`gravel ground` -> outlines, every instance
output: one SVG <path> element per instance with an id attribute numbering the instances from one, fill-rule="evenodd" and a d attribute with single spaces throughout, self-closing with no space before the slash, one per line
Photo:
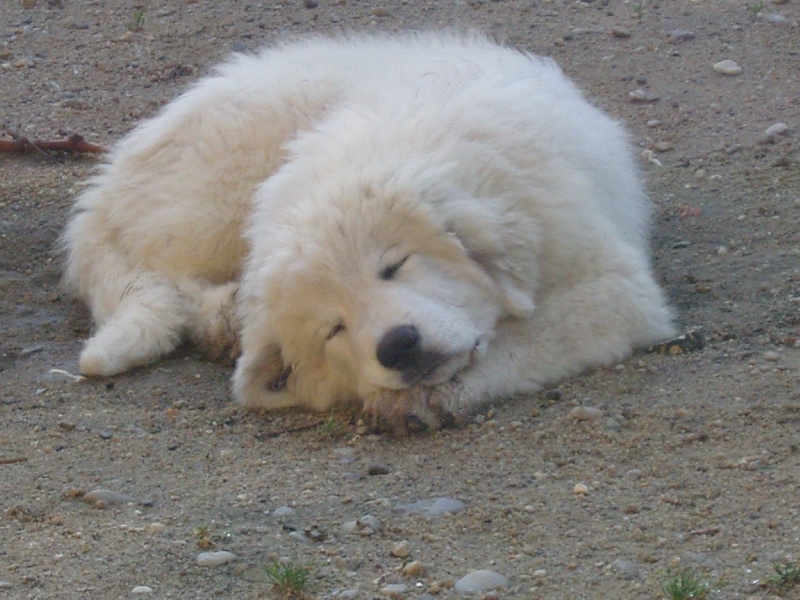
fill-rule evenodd
<path id="1" fill-rule="evenodd" d="M 449 26 L 480 28 L 520 48 L 553 56 L 599 105 L 629 124 L 656 207 L 655 267 L 680 315 L 682 329 L 703 327 L 707 345 L 699 351 L 668 355 L 642 353 L 613 368 L 594 371 L 538 394 L 493 407 L 464 428 L 403 440 L 361 434 L 353 415 L 251 414 L 231 405 L 227 383 L 230 367 L 206 363 L 189 349 L 146 369 L 116 378 L 78 382 L 52 368 L 74 373 L 79 345 L 91 326 L 84 308 L 58 293 L 59 264 L 51 249 L 76 191 L 95 163 L 93 157 L 0 155 L 0 598 L 266 598 L 277 597 L 263 568 L 282 558 L 310 568 L 309 598 L 457 598 L 465 574 L 486 569 L 506 578 L 499 592 L 478 592 L 475 598 L 658 599 L 665 572 L 688 566 L 712 586 L 711 598 L 771 599 L 777 592 L 763 585 L 775 563 L 800 559 L 800 1 L 709 1 L 357 0 L 288 2 L 160 0 L 135 4 L 122 0 L 4 0 L 0 5 L 0 132 L 44 140 L 75 133 L 108 145 L 233 50 L 249 50 L 288 34 Z M 415 502 L 447 498 L 444 514 L 425 514 Z M 800 599 L 800 586 L 782 593 Z"/>

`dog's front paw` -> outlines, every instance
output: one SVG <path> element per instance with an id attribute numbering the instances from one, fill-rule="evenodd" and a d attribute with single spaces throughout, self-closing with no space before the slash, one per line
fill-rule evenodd
<path id="1" fill-rule="evenodd" d="M 466 415 L 456 408 L 462 403 L 458 401 L 462 392 L 460 385 L 455 382 L 447 382 L 433 387 L 417 386 L 402 390 L 382 390 L 364 400 L 364 411 L 378 430 L 387 431 L 398 436 L 403 436 L 460 425 L 465 421 Z"/>

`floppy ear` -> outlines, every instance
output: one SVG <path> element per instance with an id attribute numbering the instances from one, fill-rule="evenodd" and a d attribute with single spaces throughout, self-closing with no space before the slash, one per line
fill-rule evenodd
<path id="1" fill-rule="evenodd" d="M 539 232 L 533 219 L 519 214 L 499 214 L 486 205 L 492 201 L 488 200 L 461 201 L 448 204 L 447 227 L 459 240 L 472 260 L 478 263 L 496 283 L 503 293 L 506 307 L 511 315 L 522 318 L 529 317 L 534 309 L 535 282 L 538 276 L 535 257 L 538 253 Z"/>
<path id="2" fill-rule="evenodd" d="M 235 401 L 249 408 L 262 408 L 272 410 L 288 407 L 296 404 L 294 398 L 287 390 L 288 381 L 291 374 L 291 367 L 284 365 L 281 355 L 281 348 L 276 344 L 269 344 L 254 352 L 243 352 L 237 362 L 233 378 L 233 394 Z"/>

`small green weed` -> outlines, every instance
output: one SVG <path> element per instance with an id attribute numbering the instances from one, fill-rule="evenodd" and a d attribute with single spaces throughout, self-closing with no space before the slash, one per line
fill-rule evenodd
<path id="1" fill-rule="evenodd" d="M 800 584 L 800 563 L 796 563 L 784 564 L 776 563 L 772 565 L 776 573 L 767 580 L 767 587 L 777 592 L 782 592 Z"/>
<path id="2" fill-rule="evenodd" d="M 273 590 L 283 595 L 284 597 L 298 600 L 306 598 L 305 591 L 310 583 L 309 579 L 310 569 L 308 566 L 296 564 L 291 562 L 285 563 L 278 561 L 264 567 L 266 574 L 273 586 Z"/>
<path id="3" fill-rule="evenodd" d="M 704 600 L 708 598 L 710 591 L 710 587 L 708 583 L 701 580 L 699 578 L 692 568 L 687 567 L 676 571 L 671 569 L 667 571 L 661 583 L 664 595 L 670 600 Z"/>
<path id="4" fill-rule="evenodd" d="M 764 0 L 758 0 L 748 5 L 748 9 L 752 14 L 756 15 L 764 10 L 765 6 Z"/>
<path id="5" fill-rule="evenodd" d="M 129 28 L 133 31 L 141 31 L 144 27 L 146 18 L 145 17 L 145 8 L 142 6 L 136 6 L 133 10 L 131 23 Z"/>
<path id="6" fill-rule="evenodd" d="M 342 437 L 345 435 L 346 431 L 341 422 L 334 416 L 330 415 L 327 420 L 318 426 L 318 431 L 323 437 L 331 439 L 337 439 Z"/>

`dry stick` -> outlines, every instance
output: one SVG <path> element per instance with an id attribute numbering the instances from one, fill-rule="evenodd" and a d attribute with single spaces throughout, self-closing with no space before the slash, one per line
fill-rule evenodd
<path id="1" fill-rule="evenodd" d="M 9 153 L 24 154 L 36 152 L 69 152 L 74 154 L 79 153 L 105 153 L 109 151 L 107 147 L 89 142 L 82 136 L 78 134 L 74 134 L 64 140 L 30 140 L 26 138 L 20 138 L 12 140 L 0 140 L 0 152 Z"/>
<path id="2" fill-rule="evenodd" d="M 23 456 L 17 456 L 15 457 L 0 457 L 0 465 L 5 464 L 10 464 L 22 462 L 27 461 L 29 457 Z"/>

